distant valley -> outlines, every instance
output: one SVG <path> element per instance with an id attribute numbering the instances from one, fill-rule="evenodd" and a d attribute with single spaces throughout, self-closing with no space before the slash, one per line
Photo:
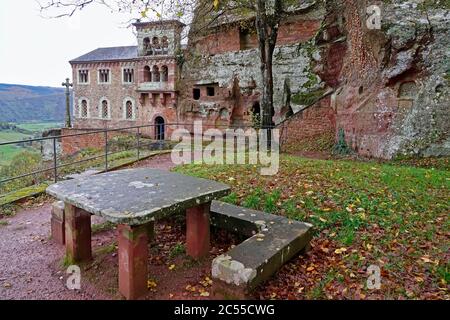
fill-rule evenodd
<path id="1" fill-rule="evenodd" d="M 0 122 L 8 122 L 19 123 L 30 122 L 53 121 L 63 121 L 65 116 L 65 101 L 64 88 L 33 86 L 10 84 L 0 84 Z"/>

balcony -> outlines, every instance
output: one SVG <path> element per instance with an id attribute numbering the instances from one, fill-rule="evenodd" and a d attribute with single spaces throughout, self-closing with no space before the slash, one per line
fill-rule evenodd
<path id="1" fill-rule="evenodd" d="M 137 90 L 141 92 L 168 92 L 175 91 L 175 88 L 174 83 L 166 82 L 145 82 L 138 84 L 138 88 Z"/>

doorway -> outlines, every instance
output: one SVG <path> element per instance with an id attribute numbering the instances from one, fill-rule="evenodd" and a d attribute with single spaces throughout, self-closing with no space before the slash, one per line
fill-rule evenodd
<path id="1" fill-rule="evenodd" d="M 165 122 L 163 117 L 159 116 L 155 118 L 155 136 L 157 140 L 165 140 Z"/>

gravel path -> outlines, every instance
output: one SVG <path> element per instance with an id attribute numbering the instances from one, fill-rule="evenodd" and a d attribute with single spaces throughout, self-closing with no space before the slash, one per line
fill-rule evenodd
<path id="1" fill-rule="evenodd" d="M 63 246 L 58 245 L 50 239 L 50 219 L 51 203 L 44 203 L 20 211 L 12 217 L 3 219 L 8 225 L 0 225 L 0 300 L 9 299 L 94 299 L 118 299 L 117 293 L 106 290 L 100 285 L 81 280 L 81 290 L 75 291 L 67 289 L 65 285 L 67 276 L 61 267 L 62 259 L 65 251 Z M 202 268 L 179 274 L 177 279 L 164 279 L 168 292 L 181 291 L 186 285 L 186 281 L 190 278 L 197 278 L 209 268 L 206 262 Z M 140 162 L 131 167 L 150 167 L 169 170 L 175 166 L 170 159 L 170 154 L 164 154 Z M 108 243 L 115 241 L 115 231 L 92 234 L 92 246 L 94 251 Z M 101 269 L 117 271 L 117 257 L 115 253 L 111 253 L 102 265 Z M 149 298 L 168 298 L 167 293 L 151 294 Z M 162 273 L 167 275 L 167 268 L 163 268 L 164 272 L 158 272 L 157 267 L 151 267 L 151 273 Z M 106 280 L 106 275 L 101 271 L 98 275 L 98 280 Z M 104 222 L 97 217 L 93 217 L 93 224 Z M 180 239 L 180 233 L 171 236 Z M 176 296 L 173 298 L 186 298 L 186 296 Z"/>
<path id="2" fill-rule="evenodd" d="M 82 285 L 82 291 L 69 291 L 65 286 L 66 276 L 59 268 L 64 252 L 64 247 L 56 245 L 49 237 L 50 233 L 50 204 L 44 204 L 34 208 L 27 209 L 18 213 L 13 217 L 6 219 L 8 226 L 0 226 L 0 299 L 107 299 L 108 297 L 98 291 L 93 287 L 86 283 Z M 97 241 L 94 236 L 93 241 Z"/>

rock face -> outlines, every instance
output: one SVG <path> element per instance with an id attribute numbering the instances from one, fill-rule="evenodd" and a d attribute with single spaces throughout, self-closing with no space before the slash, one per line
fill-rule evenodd
<path id="1" fill-rule="evenodd" d="M 360 1 L 345 1 L 344 16 L 348 50 L 343 58 L 344 66 L 340 77 L 342 85 L 336 89 L 336 98 L 337 128 L 342 127 L 345 131 L 349 144 L 360 154 L 383 158 L 391 158 L 398 154 L 413 155 L 448 155 L 449 125 L 449 72 L 450 68 L 449 51 L 450 14 L 448 10 L 424 5 L 422 1 L 393 1 L 382 6 L 382 21 L 381 30 L 370 30 L 365 25 L 365 5 Z"/>
<path id="2" fill-rule="evenodd" d="M 302 131 L 313 132 L 308 126 L 318 126 L 312 121 L 304 121 L 302 114 L 307 109 L 309 119 L 320 119 L 319 114 L 315 117 L 316 106 L 321 106 L 319 112 L 323 113 L 324 104 L 329 106 L 332 121 L 324 132 L 344 130 L 347 143 L 361 155 L 383 158 L 391 158 L 399 154 L 428 156 L 450 154 L 449 137 L 450 25 L 449 4 L 418 0 L 368 1 L 342 0 L 311 2 L 301 10 L 294 13 L 282 23 L 274 57 L 274 88 L 275 122 L 280 123 L 293 112 L 294 116 L 287 122 L 283 122 L 283 128 L 288 132 Z M 178 114 L 187 121 L 200 118 L 211 124 L 238 125 L 251 122 L 253 113 L 259 112 L 259 97 L 261 90 L 258 50 L 254 35 L 241 24 L 228 23 L 214 28 L 203 34 L 191 34 L 181 76 L 181 88 Z M 369 28 L 366 22 L 369 17 L 365 10 L 375 3 L 381 10 L 381 29 Z M 299 135 L 294 135 L 290 142 L 289 135 L 283 139 L 289 143 L 291 149 Z M 209 96 L 203 88 L 209 86 L 215 88 L 215 96 Z M 194 99 L 192 89 L 199 89 L 200 98 Z M 323 97 L 326 101 L 317 103 Z"/>

